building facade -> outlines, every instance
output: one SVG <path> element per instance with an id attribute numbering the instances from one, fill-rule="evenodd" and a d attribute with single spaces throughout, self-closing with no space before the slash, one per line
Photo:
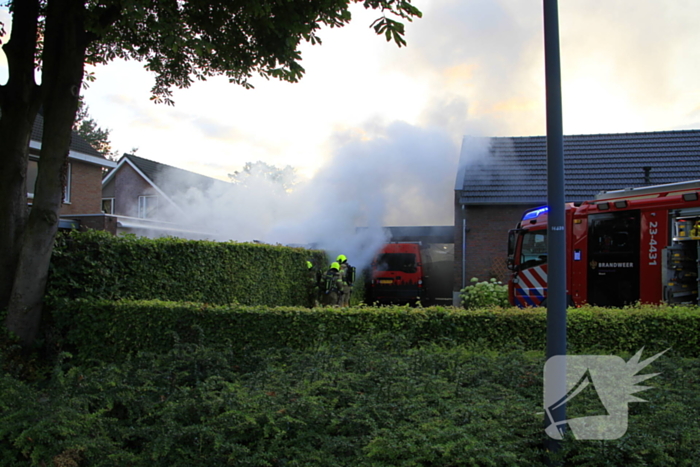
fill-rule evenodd
<path id="1" fill-rule="evenodd" d="M 81 217 L 98 216 L 102 215 L 101 204 L 102 177 L 105 171 L 116 166 L 115 162 L 107 159 L 75 132 L 73 131 L 69 148 L 66 182 L 64 189 L 64 199 L 59 213 L 62 227 L 79 227 L 80 223 L 76 220 L 76 216 Z M 33 199 L 35 182 L 37 177 L 43 130 L 43 118 L 40 113 L 35 120 L 31 134 L 27 172 L 28 202 L 31 205 Z"/>

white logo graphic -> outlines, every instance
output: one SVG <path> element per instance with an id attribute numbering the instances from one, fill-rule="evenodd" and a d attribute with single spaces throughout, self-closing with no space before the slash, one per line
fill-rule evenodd
<path id="1" fill-rule="evenodd" d="M 547 435 L 554 439 L 561 439 L 567 425 L 576 439 L 583 440 L 611 440 L 620 438 L 627 431 L 629 402 L 647 402 L 632 395 L 651 388 L 646 386 L 635 386 L 659 373 L 639 375 L 637 373 L 666 352 L 661 352 L 641 362 L 642 349 L 626 362 L 622 358 L 615 356 L 578 355 L 570 356 L 555 356 L 548 359 L 544 369 L 544 403 L 547 425 L 545 429 Z M 565 420 L 557 420 L 558 411 L 584 390 L 594 391 L 608 414 L 579 417 Z"/>

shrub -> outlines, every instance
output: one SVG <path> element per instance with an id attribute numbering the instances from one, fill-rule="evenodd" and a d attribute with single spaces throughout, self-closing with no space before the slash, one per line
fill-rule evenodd
<path id="1" fill-rule="evenodd" d="M 497 314 L 487 310 L 467 310 L 455 308 L 413 308 L 398 306 L 376 308 L 368 307 L 330 308 L 270 307 L 237 305 L 217 306 L 195 303 L 152 301 L 109 301 L 65 300 L 53 313 L 56 326 L 65 337 L 64 344 L 77 355 L 108 359 L 118 356 L 122 359 L 128 352 L 142 350 L 160 352 L 172 345 L 174 333 L 183 341 L 194 342 L 198 337 L 197 329 L 202 329 L 210 343 L 230 340 L 231 346 L 239 349 L 276 347 L 307 348 L 331 336 L 346 338 L 373 332 L 392 332 L 413 343 L 436 341 L 445 339 L 466 343 L 486 342 L 492 348 L 502 348 L 520 340 L 529 348 L 544 348 L 545 314 L 514 309 Z"/>
<path id="2" fill-rule="evenodd" d="M 91 357 L 112 360 L 140 350 L 162 352 L 172 345 L 174 335 L 184 342 L 196 342 L 201 330 L 211 344 L 229 341 L 232 348 L 309 348 L 329 338 L 348 338 L 374 332 L 390 332 L 417 346 L 425 342 L 449 341 L 497 350 L 516 344 L 528 350 L 543 350 L 546 345 L 547 310 L 510 308 L 493 310 L 434 307 L 425 308 L 393 307 L 318 308 L 245 306 L 241 305 L 215 306 L 198 303 L 184 303 L 153 301 L 104 301 L 68 300 L 52 313 L 64 348 L 76 354 L 76 358 Z M 648 352 L 657 352 L 670 348 L 685 356 L 700 356 L 700 307 L 644 307 L 624 309 L 606 309 L 597 307 L 571 308 L 567 312 L 568 348 L 571 353 L 586 353 L 599 350 L 635 352 L 644 346 Z"/>
<path id="3" fill-rule="evenodd" d="M 333 335 L 306 349 L 276 348 L 233 349 L 230 345 L 176 342 L 163 352 L 141 352 L 120 363 L 105 361 L 79 365 L 65 352 L 45 382 L 31 384 L 0 374 L 0 466 L 162 467 L 209 466 L 350 466 L 354 467 L 433 466 L 543 466 L 543 431 L 542 396 L 544 353 L 513 348 L 499 352 L 479 350 L 460 345 L 427 342 L 417 347 L 397 333 L 369 333 L 342 340 Z M 700 361 L 669 352 L 653 364 L 647 373 L 661 373 L 643 384 L 653 387 L 640 395 L 649 403 L 631 403 L 627 433 L 616 441 L 564 441 L 559 466 L 624 465 L 634 467 L 696 465 L 700 454 L 700 398 L 696 397 L 700 374 Z M 201 343 L 210 339 L 200 334 Z"/>
<path id="4" fill-rule="evenodd" d="M 313 257 L 318 264 L 325 262 L 325 254 L 320 251 L 274 245 L 228 242 L 196 241 L 169 237 L 156 239 L 140 238 L 130 235 L 117 237 L 101 231 L 73 232 L 58 234 L 53 253 L 46 295 L 50 302 L 59 299 L 153 299 L 221 304 L 238 303 L 252 305 L 285 306 L 307 306 L 311 287 L 307 277 L 306 261 Z"/>
<path id="5" fill-rule="evenodd" d="M 338 341 L 330 340 L 303 351 L 282 348 L 235 351 L 224 345 L 176 344 L 164 353 L 140 353 L 119 364 L 99 362 L 88 366 L 72 366 L 70 358 L 58 364 L 42 390 L 0 374 L 0 466 L 28 465 L 133 466 L 292 466 L 489 465 L 537 465 L 541 417 L 533 417 L 541 397 L 533 375 L 542 364 L 541 356 L 476 354 L 463 348 L 429 345 L 413 350 L 405 339 L 385 333 Z"/>
<path id="6" fill-rule="evenodd" d="M 507 286 L 493 278 L 488 281 L 479 282 L 478 278 L 474 277 L 469 281 L 473 284 L 466 287 L 460 291 L 461 302 L 464 307 L 468 309 L 496 307 L 509 307 Z"/>

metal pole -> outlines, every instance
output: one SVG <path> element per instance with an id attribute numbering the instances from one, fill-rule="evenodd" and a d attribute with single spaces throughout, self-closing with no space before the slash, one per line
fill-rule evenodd
<path id="1" fill-rule="evenodd" d="M 461 260 L 462 264 L 462 268 L 461 289 L 459 290 L 466 288 L 466 269 L 465 271 L 466 265 L 466 218 L 464 218 L 462 224 L 462 258 Z"/>
<path id="2" fill-rule="evenodd" d="M 548 217 L 548 244 L 547 339 L 546 358 L 566 354 L 566 247 L 565 224 L 563 142 L 561 81 L 557 0 L 544 0 L 544 20 L 547 134 L 547 193 L 549 210 Z M 544 392 L 557 391 L 553 394 L 566 395 L 566 368 L 564 363 L 554 374 L 548 374 Z M 566 406 L 563 404 L 551 413 L 555 422 L 566 421 Z M 558 450 L 560 446 L 557 441 L 551 440 L 549 450 Z"/>

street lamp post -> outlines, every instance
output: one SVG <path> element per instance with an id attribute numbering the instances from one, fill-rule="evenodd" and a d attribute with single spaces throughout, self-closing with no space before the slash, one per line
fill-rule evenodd
<path id="1" fill-rule="evenodd" d="M 566 255 L 564 181 L 561 76 L 557 0 L 544 0 L 544 35 L 546 94 L 547 154 L 547 196 L 549 209 L 547 239 L 548 237 L 547 337 L 546 358 L 566 354 Z M 545 392 L 556 391 L 555 394 L 566 394 L 566 366 L 564 362 L 555 372 L 548 372 L 544 387 Z M 554 423 L 566 420 L 566 406 L 563 404 L 551 412 Z M 556 440 L 549 440 L 548 450 L 557 451 L 560 446 Z"/>

